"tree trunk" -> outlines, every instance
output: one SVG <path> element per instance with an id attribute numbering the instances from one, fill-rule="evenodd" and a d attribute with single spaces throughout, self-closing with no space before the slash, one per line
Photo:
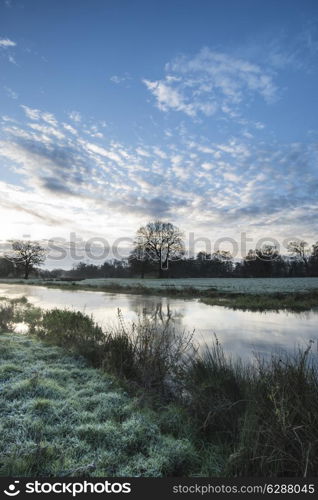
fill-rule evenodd
<path id="1" fill-rule="evenodd" d="M 158 278 L 162 278 L 163 276 L 163 272 L 161 258 L 159 261 L 158 274 Z"/>
<path id="2" fill-rule="evenodd" d="M 304 263 L 305 267 L 306 276 L 309 276 L 309 266 L 307 258 L 303 258 Z"/>
<path id="3" fill-rule="evenodd" d="M 144 269 L 145 265 L 144 267 L 144 263 L 142 260 L 141 265 L 141 279 L 144 279 L 144 275 L 145 273 Z"/>

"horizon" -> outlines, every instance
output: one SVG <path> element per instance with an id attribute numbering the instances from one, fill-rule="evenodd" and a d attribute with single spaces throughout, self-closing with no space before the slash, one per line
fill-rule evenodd
<path id="1" fill-rule="evenodd" d="M 301 238 L 311 244 L 317 241 L 318 131 L 315 109 L 318 84 L 318 4 L 314 1 L 280 3 L 245 0 L 217 2 L 185 2 L 123 1 L 70 1 L 66 4 L 5 0 L 0 3 L 0 58 L 2 69 L 0 92 L 2 103 L 0 127 L 0 194 L 2 229 L 1 241 L 24 238 L 42 241 L 58 238 L 69 239 L 72 232 L 85 241 L 102 236 L 112 245 L 115 240 L 132 238 L 139 227 L 154 219 L 171 221 L 188 235 L 194 233 L 196 238 L 207 238 L 214 242 L 221 238 L 239 240 L 243 232 L 252 239 L 251 248 L 262 238 L 278 240 Z"/>
<path id="2" fill-rule="evenodd" d="M 105 238 L 94 237 L 85 241 L 77 238 L 76 234 L 71 233 L 70 242 L 62 239 L 44 241 L 20 240 L 10 240 L 0 244 L 2 252 L 0 256 L 8 261 L 17 262 L 17 255 L 12 251 L 14 243 L 29 243 L 33 247 L 38 244 L 45 256 L 43 263 L 37 266 L 37 269 L 50 271 L 59 270 L 67 272 L 75 269 L 80 264 L 91 265 L 99 267 L 106 263 L 114 265 L 115 261 L 129 264 L 129 257 L 133 254 L 132 249 L 136 249 L 136 243 L 133 238 L 123 238 L 116 240 L 111 246 Z M 308 259 L 316 254 L 316 250 L 318 246 L 318 241 L 311 245 L 303 240 L 295 240 L 285 239 L 281 246 L 278 240 L 272 239 L 268 243 L 261 240 L 257 241 L 254 248 L 250 245 L 251 239 L 244 232 L 240 236 L 240 241 L 227 238 L 221 238 L 213 242 L 206 238 L 195 238 L 195 233 L 190 233 L 187 241 L 181 231 L 181 238 L 183 242 L 183 250 L 171 260 L 180 261 L 197 259 L 211 261 L 218 256 L 222 260 L 232 262 L 234 267 L 238 264 L 243 263 L 247 260 L 251 260 L 253 254 L 255 260 L 264 260 L 256 253 L 265 251 L 266 261 L 270 260 L 275 261 L 278 257 L 287 262 L 300 262 L 303 258 L 298 252 L 289 248 L 290 243 L 304 244 L 304 256 Z M 121 247 L 122 239 L 130 242 L 131 246 Z M 150 256 L 149 261 L 155 262 L 155 258 Z M 57 262 L 63 262 L 60 267 Z M 274 258 L 269 259 L 270 253 Z M 203 247 L 199 244 L 203 242 Z M 179 229 L 173 226 L 177 231 Z"/>

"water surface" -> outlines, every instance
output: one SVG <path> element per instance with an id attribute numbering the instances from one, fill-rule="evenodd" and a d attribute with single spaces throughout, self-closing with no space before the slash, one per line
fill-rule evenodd
<path id="1" fill-rule="evenodd" d="M 59 308 L 66 308 L 80 311 L 93 316 L 98 323 L 105 327 L 117 323 L 117 313 L 119 308 L 126 322 L 133 321 L 140 316 L 145 316 L 159 322 L 172 324 L 181 329 L 194 331 L 195 340 L 199 343 L 208 344 L 212 343 L 216 334 L 226 353 L 246 359 L 251 357 L 255 353 L 266 355 L 274 351 L 278 352 L 282 349 L 292 350 L 298 346 L 305 347 L 310 340 L 318 341 L 318 310 L 299 313 L 282 311 L 278 312 L 254 312 L 234 310 L 218 306 L 211 306 L 201 303 L 196 299 L 189 299 L 99 292 L 94 291 L 66 290 L 29 285 L 13 284 L 0 284 L 0 296 L 11 298 L 26 296 L 33 305 L 46 309 Z M 315 342 L 314 349 L 318 348 Z"/>

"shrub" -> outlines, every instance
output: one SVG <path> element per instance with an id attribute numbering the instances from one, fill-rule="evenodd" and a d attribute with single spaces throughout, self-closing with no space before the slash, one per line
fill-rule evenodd
<path id="1" fill-rule="evenodd" d="M 14 318 L 15 309 L 14 304 L 10 303 L 3 303 L 5 304 L 0 304 L 0 331 L 8 331 L 11 329 Z"/>
<path id="2" fill-rule="evenodd" d="M 101 355 L 99 347 L 103 342 L 104 336 L 102 329 L 97 325 L 92 318 L 79 312 L 75 312 L 66 310 L 52 309 L 54 310 L 44 312 L 39 333 L 40 337 L 65 348 L 74 350 L 80 354 L 84 354 L 88 359 L 95 363 L 98 363 Z"/>

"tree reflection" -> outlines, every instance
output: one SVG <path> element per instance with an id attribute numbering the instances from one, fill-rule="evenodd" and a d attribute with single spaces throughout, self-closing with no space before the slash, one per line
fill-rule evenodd
<path id="1" fill-rule="evenodd" d="M 130 307 L 138 316 L 143 317 L 155 323 L 157 323 L 165 327 L 172 326 L 177 327 L 182 325 L 183 321 L 183 313 L 175 308 L 172 308 L 168 298 L 158 297 L 146 297 L 131 295 L 129 298 L 129 303 Z"/>

